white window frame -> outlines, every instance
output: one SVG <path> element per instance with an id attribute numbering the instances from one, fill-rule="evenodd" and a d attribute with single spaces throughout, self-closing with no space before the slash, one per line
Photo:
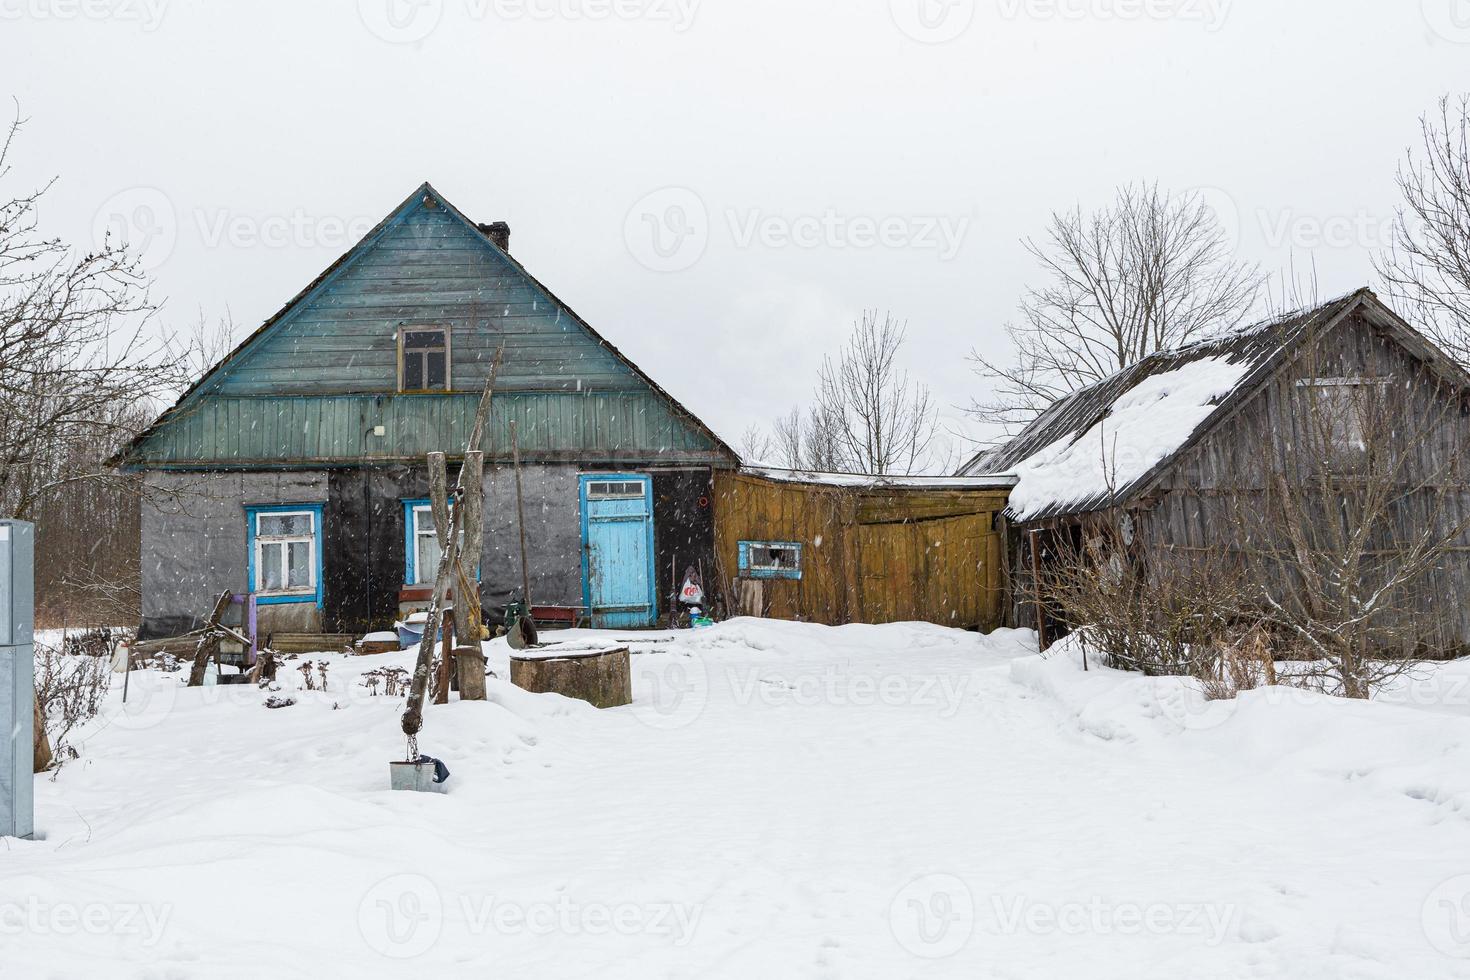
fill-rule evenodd
<path id="1" fill-rule="evenodd" d="M 801 547 L 799 543 L 785 542 L 758 542 L 752 541 L 749 546 L 752 553 L 749 569 L 753 571 L 776 572 L 799 572 L 801 568 Z M 788 565 L 778 564 L 756 564 L 753 552 L 758 550 L 769 552 L 785 552 L 794 556 L 794 562 Z"/>
<path id="2" fill-rule="evenodd" d="M 412 586 L 432 585 L 437 573 L 437 567 L 426 575 L 421 567 L 419 546 L 421 537 L 428 536 L 438 545 L 437 530 L 434 520 L 432 504 L 412 504 L 410 509 L 413 526 L 412 538 L 414 546 L 414 577 L 416 581 L 408 584 Z M 441 548 L 438 561 L 442 561 L 443 553 Z"/>
<path id="3" fill-rule="evenodd" d="M 599 478 L 588 482 L 587 487 L 587 498 L 594 500 L 641 500 L 647 496 L 647 485 L 643 480 L 609 478 L 605 479 Z M 612 487 L 620 488 L 615 491 L 607 489 Z"/>
<path id="4" fill-rule="evenodd" d="M 313 596 L 317 590 L 317 511 L 310 509 L 296 510 L 263 510 L 254 512 L 254 564 L 256 581 L 252 583 L 256 596 Z M 308 585 L 272 590 L 268 590 L 263 587 L 265 580 L 265 546 L 280 544 L 281 582 L 288 582 L 290 569 L 290 544 L 306 543 L 308 550 L 307 572 L 308 576 Z M 261 517 L 291 517 L 306 516 L 312 525 L 306 534 L 277 535 L 265 535 L 261 533 Z"/>

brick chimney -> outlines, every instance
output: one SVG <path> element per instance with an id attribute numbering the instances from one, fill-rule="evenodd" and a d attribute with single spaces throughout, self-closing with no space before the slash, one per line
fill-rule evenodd
<path id="1" fill-rule="evenodd" d="M 504 252 L 509 253 L 510 228 L 507 222 L 500 221 L 489 223 L 481 223 L 476 226 L 484 234 L 498 247 Z"/>

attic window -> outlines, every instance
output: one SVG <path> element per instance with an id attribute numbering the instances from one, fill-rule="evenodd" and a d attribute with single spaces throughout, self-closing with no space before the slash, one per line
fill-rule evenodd
<path id="1" fill-rule="evenodd" d="M 450 371 L 448 334 L 444 328 L 405 328 L 400 331 L 400 391 L 449 390 Z"/>
<path id="2" fill-rule="evenodd" d="M 1297 388 L 1301 395 L 1302 423 L 1308 444 L 1334 472 L 1353 472 L 1361 468 L 1367 460 L 1370 438 L 1380 424 L 1385 398 L 1391 378 L 1323 377 L 1297 380 Z"/>

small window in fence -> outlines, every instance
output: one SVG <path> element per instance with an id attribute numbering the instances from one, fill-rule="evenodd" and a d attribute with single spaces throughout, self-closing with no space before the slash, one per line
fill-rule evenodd
<path id="1" fill-rule="evenodd" d="M 740 576 L 750 578 L 787 579 L 800 579 L 802 575 L 802 546 L 797 542 L 740 541 L 739 545 L 738 566 Z"/>

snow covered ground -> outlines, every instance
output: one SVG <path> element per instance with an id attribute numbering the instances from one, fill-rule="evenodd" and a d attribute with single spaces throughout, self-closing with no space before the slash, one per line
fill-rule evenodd
<path id="1" fill-rule="evenodd" d="M 400 755 L 399 698 L 369 697 L 357 677 L 410 656 L 330 657 L 327 692 L 295 691 L 296 705 L 269 711 L 255 688 L 182 689 L 180 675 L 135 672 L 126 710 L 115 693 L 83 739 L 82 758 L 37 781 L 39 842 L 0 841 L 0 977 L 804 977 L 1430 978 L 1470 976 L 1470 662 L 1445 665 L 1366 704 L 1273 689 L 1206 704 L 1186 681 L 1089 670 L 1069 648 L 1041 660 L 1027 631 L 982 636 L 925 625 L 825 627 L 745 619 L 696 632 L 642 634 L 634 643 L 635 705 L 606 711 L 509 686 L 504 645 L 491 643 L 491 701 L 428 708 L 421 747 L 454 770 L 445 796 L 387 792 L 387 761 Z M 555 634 L 558 641 L 597 643 L 584 632 Z M 301 684 L 288 663 L 282 686 Z"/>

